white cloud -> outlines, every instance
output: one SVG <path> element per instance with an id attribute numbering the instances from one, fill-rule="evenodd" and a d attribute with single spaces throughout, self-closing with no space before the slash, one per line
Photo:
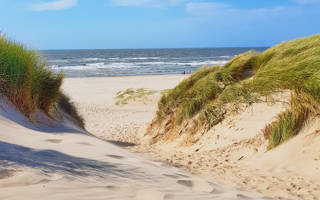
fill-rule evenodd
<path id="1" fill-rule="evenodd" d="M 77 4 L 77 0 L 52 0 L 54 1 L 46 2 L 42 2 L 35 4 L 31 6 L 31 9 L 37 11 L 57 10 L 61 10 L 70 8 L 76 5 Z"/>
<path id="2" fill-rule="evenodd" d="M 175 6 L 187 1 L 188 0 L 111 0 L 111 2 L 113 5 L 120 6 L 124 6 L 131 7 L 135 6 L 150 7 L 162 7 Z"/>

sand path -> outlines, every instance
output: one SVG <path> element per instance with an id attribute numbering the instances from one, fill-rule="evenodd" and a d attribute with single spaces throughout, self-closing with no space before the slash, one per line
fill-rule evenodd
<path id="1" fill-rule="evenodd" d="M 20 199 L 50 199 L 54 200 L 65 199 L 133 199 L 141 200 L 148 199 L 233 199 L 264 199 L 261 195 L 243 192 L 208 181 L 195 176 L 179 168 L 172 167 L 163 162 L 151 161 L 136 155 L 108 142 L 101 140 L 78 128 L 65 118 L 61 122 L 53 121 L 39 112 L 34 115 L 32 123 L 18 112 L 2 96 L 0 106 L 0 199 Z M 83 85 L 78 84 L 76 88 L 80 88 L 86 95 L 88 99 L 87 105 L 99 109 L 102 104 L 109 101 L 101 101 L 98 95 L 94 96 L 93 90 L 86 91 Z M 103 118 L 102 113 L 98 112 L 98 116 L 92 116 L 96 119 L 100 119 L 99 123 L 106 123 L 106 125 L 96 127 L 96 129 L 103 129 L 116 122 L 116 117 Z M 110 109 L 112 114 L 124 114 L 106 106 L 108 114 Z M 90 85 L 90 80 L 80 80 L 86 85 Z M 103 97 L 105 92 L 100 90 Z M 121 120 L 126 119 L 119 116 Z M 134 112 L 138 112 L 135 107 Z M 107 129 L 99 133 L 104 133 Z M 87 117 L 92 115 L 83 115 Z"/>

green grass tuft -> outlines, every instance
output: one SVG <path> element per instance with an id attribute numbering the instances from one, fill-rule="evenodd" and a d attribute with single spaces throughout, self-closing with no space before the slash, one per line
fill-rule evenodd
<path id="1" fill-rule="evenodd" d="M 251 104 L 261 100 L 261 96 L 268 96 L 276 92 L 286 90 L 291 90 L 295 95 L 292 100 L 291 107 L 289 110 L 281 114 L 276 122 L 266 128 L 266 135 L 270 142 L 270 148 L 274 147 L 296 134 L 309 118 L 317 113 L 316 105 L 320 105 L 320 34 L 309 37 L 281 43 L 261 53 L 251 51 L 237 56 L 223 66 L 204 67 L 197 71 L 189 78 L 181 82 L 178 86 L 164 94 L 158 104 L 158 120 L 173 113 L 176 113 L 175 123 L 179 124 L 185 120 L 197 116 L 202 125 L 214 126 L 222 120 L 226 111 L 232 107 L 236 109 L 241 104 Z M 307 106 L 300 106 L 306 102 L 309 102 Z"/>
<path id="2" fill-rule="evenodd" d="M 156 93 L 156 91 L 147 89 L 145 88 L 141 88 L 135 89 L 129 88 L 125 90 L 117 92 L 116 101 L 116 103 L 115 104 L 120 106 L 121 105 L 127 104 L 131 101 L 135 101 L 138 100 L 142 102 L 146 101 L 148 96 Z"/>
<path id="3" fill-rule="evenodd" d="M 82 116 L 78 114 L 76 107 L 73 102 L 71 102 L 70 98 L 66 95 L 62 93 L 59 96 L 57 103 L 58 107 L 66 113 L 68 114 L 75 119 L 78 124 L 81 128 L 85 128 L 84 120 Z"/>
<path id="4" fill-rule="evenodd" d="M 273 148 L 284 142 L 290 138 L 298 134 L 301 129 L 311 116 L 315 116 L 320 112 L 320 108 L 319 103 L 315 101 L 308 95 L 301 93 L 293 93 L 292 98 L 290 103 L 291 105 L 289 109 L 282 113 L 278 115 L 277 120 L 270 124 L 263 130 L 265 138 L 269 140 L 269 149 Z"/>
<path id="5" fill-rule="evenodd" d="M 70 106 L 68 101 L 60 101 L 65 98 L 60 89 L 63 79 L 63 74 L 56 74 L 47 69 L 47 62 L 35 51 L 25 48 L 22 44 L 9 40 L 4 36 L 0 36 L 0 92 L 6 96 L 22 113 L 28 117 L 38 108 L 50 116 L 50 110 L 53 104 L 59 102 L 63 102 L 62 107 L 66 107 Z M 74 110 L 70 113 L 76 113 L 75 107 Z"/>

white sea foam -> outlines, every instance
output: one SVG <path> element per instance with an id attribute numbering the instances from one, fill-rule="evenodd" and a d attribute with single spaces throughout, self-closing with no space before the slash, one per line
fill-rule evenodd
<path id="1" fill-rule="evenodd" d="M 154 59 L 158 59 L 161 57 L 135 57 L 131 58 L 129 57 L 127 58 L 123 58 L 126 60 L 145 60 Z"/>
<path id="2" fill-rule="evenodd" d="M 65 59 L 64 59 L 55 59 L 50 61 L 53 63 L 64 63 L 69 61 Z"/>
<path id="3" fill-rule="evenodd" d="M 160 66 L 168 66 L 172 65 L 181 66 L 193 66 L 193 67 L 206 65 L 210 66 L 211 65 L 222 65 L 226 63 L 227 61 L 220 60 L 218 61 L 212 61 L 192 62 L 131 62 L 129 63 L 125 62 L 109 63 L 107 64 L 102 62 L 94 63 L 88 63 L 84 65 L 66 66 L 50 65 L 51 69 L 58 70 L 75 70 L 79 71 L 84 70 L 92 70 L 107 69 L 128 68 L 135 68 L 155 65 Z"/>
<path id="4" fill-rule="evenodd" d="M 222 65 L 228 62 L 228 61 L 223 60 L 220 60 L 216 61 L 210 61 L 194 62 L 144 62 L 139 64 L 148 65 L 171 65 L 188 66 L 194 66 L 211 65 Z"/>
<path id="5" fill-rule="evenodd" d="M 82 58 L 83 61 L 105 61 L 105 59 L 103 58 L 99 58 L 93 57 L 95 58 Z"/>
<path id="6" fill-rule="evenodd" d="M 54 65 L 49 67 L 51 67 L 51 69 L 56 70 L 74 70 L 78 71 L 89 70 L 95 70 L 97 69 L 89 66 L 80 65 L 70 66 L 56 66 Z"/>
<path id="7" fill-rule="evenodd" d="M 179 63 L 176 64 L 179 65 L 187 65 L 196 66 L 211 65 L 222 65 L 228 62 L 229 61 L 219 60 L 217 61 L 209 61 L 195 62 Z"/>
<path id="8" fill-rule="evenodd" d="M 108 64 L 102 63 L 89 63 L 85 65 L 63 66 L 53 65 L 50 65 L 51 69 L 56 70 L 74 70 L 78 71 L 87 70 L 95 70 L 113 68 L 129 68 L 140 67 L 132 63 L 112 63 Z"/>
<path id="9" fill-rule="evenodd" d="M 101 66 L 106 65 L 102 62 L 98 63 L 90 63 L 84 64 L 87 66 Z"/>

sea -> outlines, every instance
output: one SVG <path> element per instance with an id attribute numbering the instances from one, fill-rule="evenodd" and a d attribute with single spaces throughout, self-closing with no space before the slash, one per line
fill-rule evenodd
<path id="1" fill-rule="evenodd" d="M 254 50 L 259 52 L 264 51 L 267 47 L 257 47 L 251 48 L 245 47 L 247 48 L 198 48 L 164 49 L 127 49 L 105 50 L 45 50 L 41 52 L 47 59 L 51 70 L 55 72 L 60 72 L 64 73 L 66 77 L 104 77 L 125 76 L 148 75 L 182 74 L 187 73 L 191 73 L 203 66 L 222 65 L 229 61 L 232 57 L 250 50 Z"/>

